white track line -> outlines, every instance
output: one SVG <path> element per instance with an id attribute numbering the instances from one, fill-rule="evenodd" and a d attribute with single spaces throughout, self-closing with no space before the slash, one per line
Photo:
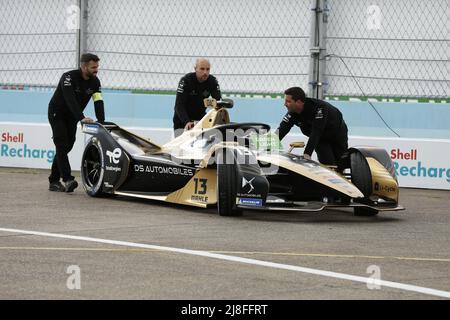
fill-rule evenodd
<path id="1" fill-rule="evenodd" d="M 173 252 L 198 256 L 216 259 L 236 262 L 273 268 L 293 271 L 340 279 L 364 283 L 366 284 L 370 283 L 373 284 L 373 279 L 365 277 L 351 275 L 315 269 L 283 264 L 251 259 L 228 255 L 211 253 L 211 252 L 170 247 L 161 246 L 129 242 L 71 235 L 32 231 L 16 229 L 0 228 L 0 231 L 14 233 L 57 238 L 108 244 L 122 246 L 151 249 L 162 251 Z M 394 282 L 382 280 L 377 280 L 375 284 L 382 286 L 436 296 L 450 299 L 450 292 Z"/>

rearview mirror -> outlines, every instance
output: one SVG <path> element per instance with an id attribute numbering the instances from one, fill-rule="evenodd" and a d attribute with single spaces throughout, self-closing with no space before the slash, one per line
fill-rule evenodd
<path id="1" fill-rule="evenodd" d="M 220 108 L 232 108 L 234 106 L 234 102 L 233 100 L 228 98 L 224 98 L 224 99 L 217 101 L 217 106 Z"/>

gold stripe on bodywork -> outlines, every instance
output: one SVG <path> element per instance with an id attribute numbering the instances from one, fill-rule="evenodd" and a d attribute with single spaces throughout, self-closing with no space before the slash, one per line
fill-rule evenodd
<path id="1" fill-rule="evenodd" d="M 212 110 L 207 113 L 191 130 L 186 130 L 179 136 L 170 141 L 162 146 L 161 152 L 166 153 L 170 153 L 179 151 L 179 148 L 190 141 L 193 141 L 203 134 L 204 130 L 212 128 L 217 125 L 228 124 L 230 121 L 229 115 L 227 110 L 223 109 L 217 110 Z M 193 158 L 190 154 L 189 157 L 191 159 Z"/>
<path id="2" fill-rule="evenodd" d="M 297 163 L 278 155 L 272 155 L 268 156 L 260 155 L 256 157 L 258 160 L 276 165 L 301 175 L 347 195 L 353 198 L 363 198 L 364 196 L 358 188 L 336 172 L 313 162 Z"/>

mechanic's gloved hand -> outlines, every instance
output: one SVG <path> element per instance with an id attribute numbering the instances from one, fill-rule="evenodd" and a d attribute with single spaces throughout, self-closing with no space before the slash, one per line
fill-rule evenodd
<path id="1" fill-rule="evenodd" d="M 85 124 L 86 123 L 93 123 L 95 122 L 92 118 L 88 117 L 86 117 L 82 119 L 81 122 L 81 123 Z"/>
<path id="2" fill-rule="evenodd" d="M 192 120 L 191 122 L 189 122 L 185 125 L 184 130 L 189 130 L 193 128 L 195 124 Z"/>
<path id="3" fill-rule="evenodd" d="M 304 159 L 311 160 L 311 155 L 304 153 L 303 156 Z"/>

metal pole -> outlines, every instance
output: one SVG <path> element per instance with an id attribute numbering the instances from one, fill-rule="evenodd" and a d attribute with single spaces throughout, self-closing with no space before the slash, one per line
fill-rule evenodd
<path id="1" fill-rule="evenodd" d="M 325 77 L 325 61 L 324 57 L 326 54 L 326 45 L 325 41 L 327 20 L 328 16 L 326 12 L 327 0 L 313 0 L 311 30 L 310 53 L 311 58 L 310 62 L 309 81 L 309 96 L 314 98 L 323 99 L 324 93 L 323 88 Z"/>
<path id="2" fill-rule="evenodd" d="M 327 53 L 326 50 L 326 37 L 328 18 L 328 13 L 327 0 L 320 0 L 320 5 L 321 11 L 318 16 L 319 22 L 318 20 L 319 26 L 319 47 L 320 49 L 318 57 L 318 63 L 317 86 L 317 99 L 324 99 L 325 74 L 326 70 L 326 62 L 325 57 Z"/>
<path id="3" fill-rule="evenodd" d="M 312 4 L 311 13 L 312 17 L 311 18 L 310 43 L 310 59 L 309 76 L 308 97 L 316 97 L 316 85 L 317 79 L 316 81 L 317 58 L 318 49 L 317 36 L 317 9 L 319 5 L 319 0 L 313 0 L 311 4 Z"/>
<path id="4" fill-rule="evenodd" d="M 80 58 L 82 54 L 86 52 L 87 44 L 87 34 L 88 12 L 88 0 L 79 0 L 80 15 L 79 20 L 79 28 L 77 38 L 77 64 L 79 68 L 80 66 Z"/>

